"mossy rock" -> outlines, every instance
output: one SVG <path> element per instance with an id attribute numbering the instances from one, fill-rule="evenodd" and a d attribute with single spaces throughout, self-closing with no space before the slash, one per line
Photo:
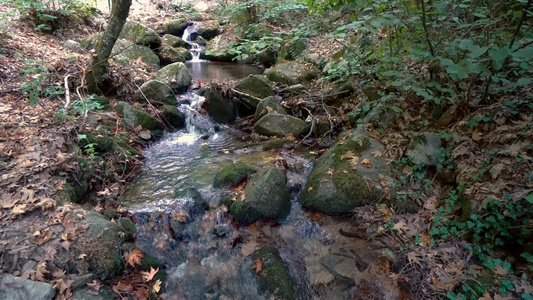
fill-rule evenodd
<path id="1" fill-rule="evenodd" d="M 204 95 L 206 99 L 207 103 L 207 112 L 210 118 L 216 122 L 224 124 L 228 124 L 234 121 L 237 117 L 237 106 L 234 100 L 223 96 L 215 88 L 210 87 L 205 90 Z"/>
<path id="2" fill-rule="evenodd" d="M 242 98 L 247 102 L 254 111 L 257 106 L 261 100 L 270 96 L 274 96 L 275 94 L 274 90 L 271 85 L 270 81 L 265 77 L 261 75 L 250 75 L 234 86 L 236 90 L 243 92 L 256 98 L 243 96 Z"/>
<path id="3" fill-rule="evenodd" d="M 124 239 L 126 240 L 130 240 L 134 238 L 137 233 L 137 229 L 135 225 L 130 218 L 120 218 L 119 221 L 120 226 L 122 227 L 122 231 L 124 232 Z"/>
<path id="4" fill-rule="evenodd" d="M 245 179 L 254 172 L 254 169 L 244 163 L 240 162 L 234 163 L 232 163 L 225 167 L 217 173 L 214 179 L 213 183 L 213 187 L 217 188 L 225 186 L 235 186 Z"/>
<path id="5" fill-rule="evenodd" d="M 133 107 L 129 104 L 125 102 L 118 102 L 114 109 L 120 113 L 122 117 L 124 123 L 131 128 L 136 127 L 140 125 L 142 128 L 147 129 L 151 131 L 163 130 L 164 126 L 160 120 L 152 116 L 148 113 L 138 108 Z"/>
<path id="6" fill-rule="evenodd" d="M 173 91 L 177 92 L 181 92 L 186 90 L 192 80 L 192 76 L 190 72 L 185 65 L 181 62 L 177 62 L 167 65 L 155 73 L 154 79 L 161 81 L 165 83 L 170 86 Z"/>
<path id="7" fill-rule="evenodd" d="M 127 21 L 124 25 L 120 34 L 119 33 L 119 38 L 129 40 L 138 45 L 147 46 L 154 48 L 161 44 L 161 39 L 159 35 L 153 30 L 135 21 Z"/>
<path id="8" fill-rule="evenodd" d="M 177 48 L 167 45 L 163 45 L 159 48 L 158 55 L 158 56 L 162 64 L 169 64 L 177 62 L 185 62 L 188 60 L 192 59 L 192 55 L 190 51 L 184 48 Z"/>
<path id="9" fill-rule="evenodd" d="M 210 40 L 217 36 L 218 35 L 220 31 L 218 27 L 216 26 L 208 26 L 198 29 L 198 35 L 202 37 L 202 38 L 206 40 Z"/>
<path id="10" fill-rule="evenodd" d="M 294 60 L 301 56 L 303 52 L 307 49 L 308 44 L 308 40 L 304 38 L 300 38 L 291 42 L 286 42 L 281 46 L 279 54 L 277 58 L 279 62 L 286 60 Z"/>
<path id="11" fill-rule="evenodd" d="M 301 84 L 295 84 L 297 85 L 292 85 L 288 87 L 283 89 L 280 91 L 280 95 L 283 97 L 291 97 L 299 95 L 304 93 L 308 88 Z"/>
<path id="12" fill-rule="evenodd" d="M 171 105 L 164 105 L 162 108 L 161 113 L 163 117 L 165 122 L 173 128 L 177 130 L 185 127 L 185 117 L 182 112 L 179 111 L 175 106 Z"/>
<path id="13" fill-rule="evenodd" d="M 290 149 L 294 147 L 295 143 L 295 141 L 290 139 L 274 138 L 276 139 L 269 140 L 261 143 L 262 147 L 263 150 L 266 151 L 280 149 Z"/>
<path id="14" fill-rule="evenodd" d="M 262 270 L 256 273 L 260 289 L 265 292 L 273 296 L 274 299 L 280 299 L 287 300 L 296 299 L 296 294 L 293 280 L 290 276 L 288 269 L 281 258 L 278 251 L 274 248 L 268 247 L 264 247 L 251 254 L 251 257 L 254 261 L 259 260 L 262 266 Z"/>
<path id="15" fill-rule="evenodd" d="M 257 106 L 254 116 L 254 122 L 256 122 L 262 118 L 262 117 L 271 112 L 280 114 L 284 115 L 288 115 L 287 114 L 286 110 L 282 107 L 280 101 L 279 102 L 275 96 L 271 96 L 263 99 Z"/>
<path id="16" fill-rule="evenodd" d="M 264 73 L 270 81 L 278 82 L 283 83 L 289 85 L 294 85 L 302 83 L 307 83 L 313 79 L 316 78 L 317 74 L 316 70 L 309 64 L 305 65 L 300 63 L 294 62 L 286 62 L 277 65 L 266 70 L 265 69 Z"/>
<path id="17" fill-rule="evenodd" d="M 126 40 L 120 39 L 114 44 L 111 55 L 113 55 L 115 61 L 119 64 L 125 64 L 120 60 L 124 58 L 130 61 L 135 60 L 141 58 L 144 63 L 151 69 L 159 69 L 160 61 L 157 55 L 149 47 L 138 45 Z M 120 58 L 116 59 L 118 55 Z"/>
<path id="18" fill-rule="evenodd" d="M 172 20 L 166 20 L 159 24 L 156 29 L 157 33 L 162 34 L 160 35 L 169 34 L 176 36 L 183 36 L 185 29 L 189 26 L 190 22 L 189 22 L 184 18 L 178 18 L 180 19 Z"/>
<path id="19" fill-rule="evenodd" d="M 440 135 L 434 133 L 425 132 L 421 133 L 413 134 L 405 154 L 414 164 L 423 164 L 427 166 L 436 166 L 439 162 L 443 154 L 439 151 L 442 146 L 442 141 Z"/>
<path id="20" fill-rule="evenodd" d="M 305 134 L 305 131 L 309 126 L 302 120 L 288 115 L 284 115 L 276 113 L 268 113 L 256 122 L 253 127 L 255 131 L 259 134 L 267 136 L 271 136 L 284 137 L 291 136 L 295 137 L 302 134 Z"/>
<path id="21" fill-rule="evenodd" d="M 207 42 L 206 39 L 205 39 L 201 36 L 197 36 L 195 40 L 193 41 L 199 45 L 204 47 L 207 46 Z"/>
<path id="22" fill-rule="evenodd" d="M 246 33 L 246 38 L 254 40 L 258 40 L 262 38 L 263 37 L 272 36 L 273 32 L 272 29 L 265 24 L 261 23 L 257 24 L 252 24 L 251 28 L 247 34 Z"/>
<path id="23" fill-rule="evenodd" d="M 84 38 L 79 41 L 80 46 L 84 49 L 89 50 L 95 49 L 96 45 L 102 37 L 103 33 L 98 33 Z"/>
<path id="24" fill-rule="evenodd" d="M 258 220 L 265 220 L 270 219 L 280 221 L 286 218 L 290 211 L 290 195 L 287 187 L 285 175 L 277 167 L 273 166 L 259 170 L 254 176 L 249 178 L 245 188 L 245 200 L 234 202 L 230 208 L 230 211 L 233 215 L 235 220 L 239 223 L 244 225 L 248 225 Z"/>
<path id="25" fill-rule="evenodd" d="M 80 199 L 73 185 L 66 183 L 63 188 L 63 189 L 68 195 L 68 200 L 71 202 L 75 203 L 79 203 Z"/>
<path id="26" fill-rule="evenodd" d="M 124 266 L 121 248 L 124 241 L 122 237 L 124 230 L 117 224 L 107 220 L 101 215 L 93 211 L 86 211 L 85 218 L 81 219 L 77 216 L 73 214 L 76 226 L 88 226 L 84 234 L 76 241 L 71 243 L 70 252 L 72 259 L 78 263 L 79 268 L 86 269 L 101 278 L 108 278 L 115 275 L 118 275 Z M 82 260 L 78 257 L 82 254 L 86 254 L 85 258 Z"/>
<path id="27" fill-rule="evenodd" d="M 189 49 L 190 48 L 190 44 L 186 42 L 180 37 L 169 34 L 165 34 L 162 38 L 162 43 L 172 47 L 181 47 Z"/>
<path id="28" fill-rule="evenodd" d="M 164 104 L 176 106 L 177 102 L 176 96 L 172 90 L 168 85 L 163 82 L 156 80 L 149 80 L 143 84 L 137 92 L 135 96 L 135 100 L 139 101 L 144 103 L 145 99 L 144 100 L 144 96 L 154 104 Z"/>
<path id="29" fill-rule="evenodd" d="M 257 57 L 258 62 L 264 66 L 264 67 L 268 68 L 276 64 L 278 55 L 278 51 L 277 51 L 272 47 L 268 47 L 260 52 Z"/>
<path id="30" fill-rule="evenodd" d="M 92 144 L 96 152 L 101 154 L 108 153 L 114 154 L 118 152 L 124 154 L 128 156 L 139 156 L 142 154 L 134 148 L 128 144 L 129 137 L 121 134 L 116 135 L 109 129 L 108 131 L 104 126 L 92 132 L 85 132 L 86 138 L 87 136 L 86 144 Z"/>
<path id="31" fill-rule="evenodd" d="M 357 207 L 385 200 L 386 196 L 378 182 L 384 177 L 388 176 L 390 172 L 385 159 L 381 157 L 373 157 L 376 151 L 384 152 L 384 147 L 375 140 L 368 137 L 367 133 L 362 130 L 352 130 L 342 134 L 334 145 L 320 156 L 315 164 L 300 198 L 300 202 L 304 208 L 321 211 L 329 215 L 339 215 L 351 213 Z M 373 166 L 369 167 L 362 164 L 363 159 L 368 159 Z"/>
<path id="32" fill-rule="evenodd" d="M 103 214 L 104 218 L 107 220 L 111 220 L 115 218 L 117 214 L 117 210 L 115 209 L 106 209 Z"/>

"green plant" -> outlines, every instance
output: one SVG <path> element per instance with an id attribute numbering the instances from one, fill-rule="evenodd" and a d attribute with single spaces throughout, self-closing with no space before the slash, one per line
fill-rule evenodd
<path id="1" fill-rule="evenodd" d="M 69 118 L 73 120 L 75 119 L 75 115 L 84 115 L 88 112 L 94 110 L 101 109 L 105 107 L 95 100 L 97 96 L 93 95 L 89 96 L 91 97 L 87 97 L 80 100 L 73 101 L 71 104 L 71 108 L 74 115 L 69 116 L 67 110 L 63 107 L 59 109 L 58 113 L 56 115 L 56 119 Z"/>
<path id="2" fill-rule="evenodd" d="M 97 153 L 95 150 L 96 143 L 88 143 L 88 142 L 87 135 L 83 134 L 79 134 L 77 137 L 78 140 L 81 141 L 85 140 L 87 143 L 83 148 L 84 148 L 84 152 L 92 158 L 95 158 L 95 156 Z"/>
<path id="3" fill-rule="evenodd" d="M 52 96 L 64 94 L 61 85 L 57 83 L 49 83 L 50 72 L 49 74 L 47 70 L 51 67 L 48 65 L 44 65 L 43 62 L 32 60 L 26 60 L 24 68 L 20 73 L 21 75 L 28 76 L 29 80 L 21 86 L 22 91 L 26 93 L 27 97 L 31 106 L 39 102 L 39 97 L 52 97 Z"/>

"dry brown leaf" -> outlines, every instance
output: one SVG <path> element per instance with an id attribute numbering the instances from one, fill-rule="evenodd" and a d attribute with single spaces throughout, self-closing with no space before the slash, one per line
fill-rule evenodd
<path id="1" fill-rule="evenodd" d="M 309 192 L 313 190 L 313 187 L 311 186 L 309 186 L 308 191 Z"/>
<path id="2" fill-rule="evenodd" d="M 341 160 L 345 160 L 354 159 L 352 158 L 356 157 L 353 151 L 351 150 L 348 151 L 340 156 Z"/>
<path id="3" fill-rule="evenodd" d="M 186 223 L 187 221 L 187 217 L 189 217 L 189 215 L 187 212 L 183 211 L 175 212 L 174 210 L 171 214 L 172 221 L 173 220 L 175 220 L 181 223 Z"/>
<path id="4" fill-rule="evenodd" d="M 64 279 L 61 279 L 53 281 L 53 288 L 59 291 L 60 294 L 62 294 L 67 290 L 69 289 L 69 284 L 66 283 Z"/>
<path id="5" fill-rule="evenodd" d="M 372 167 L 372 162 L 368 159 L 364 159 L 361 161 L 361 165 L 362 163 L 365 167 L 370 168 Z"/>
<path id="6" fill-rule="evenodd" d="M 394 224 L 393 228 L 399 231 L 404 231 L 405 233 L 408 229 L 407 223 L 403 220 L 400 221 Z"/>
<path id="7" fill-rule="evenodd" d="M 25 204 L 20 204 L 22 205 L 17 205 L 13 207 L 12 212 L 12 213 L 17 214 L 23 214 L 27 211 L 25 211 L 27 205 Z"/>
<path id="8" fill-rule="evenodd" d="M 478 141 L 482 140 L 483 136 L 483 133 L 479 132 L 477 130 L 472 133 L 472 139 L 477 142 Z"/>
<path id="9" fill-rule="evenodd" d="M 46 263 L 44 262 L 42 262 L 38 264 L 37 269 L 35 273 L 35 278 L 32 280 L 43 281 L 45 280 L 44 275 L 50 272 L 46 269 Z"/>
<path id="10" fill-rule="evenodd" d="M 339 139 L 339 140 L 338 144 L 341 145 L 345 144 L 345 140 L 343 139 Z"/>
<path id="11" fill-rule="evenodd" d="M 327 170 L 327 173 L 328 175 L 333 176 L 334 172 L 334 170 L 330 168 Z"/>
<path id="12" fill-rule="evenodd" d="M 262 263 L 260 259 L 256 259 L 255 261 L 254 259 L 254 262 L 252 266 L 252 269 L 256 271 L 255 272 L 256 274 L 262 271 L 263 267 Z"/>
<path id="13" fill-rule="evenodd" d="M 155 269 L 152 267 L 150 267 L 150 271 L 146 272 L 147 271 L 142 271 L 141 273 L 143 280 L 145 280 L 147 282 L 151 281 L 156 274 L 158 273 L 159 269 L 160 268 Z"/>
<path id="14" fill-rule="evenodd" d="M 64 278 L 66 273 L 66 271 L 59 269 L 57 270 L 53 272 L 52 271 L 52 276 L 56 278 Z"/>
<path id="15" fill-rule="evenodd" d="M 378 150 L 375 151 L 372 152 L 372 153 L 375 158 L 380 157 L 384 154 L 380 151 Z"/>
<path id="16" fill-rule="evenodd" d="M 144 256 L 141 250 L 137 249 L 135 249 L 125 254 L 126 264 L 127 265 L 131 265 L 129 266 L 135 267 L 135 265 L 139 265 L 141 264 L 141 260 L 145 257 Z"/>
<path id="17" fill-rule="evenodd" d="M 18 203 L 20 199 L 18 197 L 14 197 L 14 195 L 5 193 L 0 196 L 0 204 L 2 207 L 3 208 L 12 208 L 14 205 Z"/>
<path id="18" fill-rule="evenodd" d="M 152 288 L 152 291 L 155 293 L 159 293 L 161 286 L 161 282 L 162 284 L 161 280 L 157 279 Z"/>
<path id="19" fill-rule="evenodd" d="M 102 286 L 100 283 L 95 280 L 93 280 L 93 282 L 85 284 L 92 289 L 93 289 L 98 292 L 99 292 Z"/>

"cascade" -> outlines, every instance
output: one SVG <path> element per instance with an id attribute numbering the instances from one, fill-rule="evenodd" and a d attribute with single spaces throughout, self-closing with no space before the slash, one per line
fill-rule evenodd
<path id="1" fill-rule="evenodd" d="M 198 44 L 194 42 L 195 39 L 198 34 L 197 27 L 197 22 L 192 22 L 194 23 L 186 28 L 182 37 L 183 40 L 191 45 L 191 49 L 190 49 L 192 56 L 192 62 L 199 61 L 201 61 L 200 56 L 203 50 L 204 50 L 203 47 Z"/>

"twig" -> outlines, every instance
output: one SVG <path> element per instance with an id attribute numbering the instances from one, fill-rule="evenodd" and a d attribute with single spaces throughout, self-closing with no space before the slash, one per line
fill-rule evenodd
<path id="1" fill-rule="evenodd" d="M 71 74 L 67 74 L 64 78 L 65 97 L 65 102 L 64 109 L 67 110 L 70 104 L 70 93 L 68 83 L 68 78 L 69 78 Z"/>
<path id="2" fill-rule="evenodd" d="M 522 15 L 520 20 L 513 35 L 512 39 L 509 45 L 510 50 L 511 49 L 517 37 L 520 33 L 522 25 L 528 13 L 528 9 L 530 5 L 532 0 L 528 0 L 522 11 Z"/>

